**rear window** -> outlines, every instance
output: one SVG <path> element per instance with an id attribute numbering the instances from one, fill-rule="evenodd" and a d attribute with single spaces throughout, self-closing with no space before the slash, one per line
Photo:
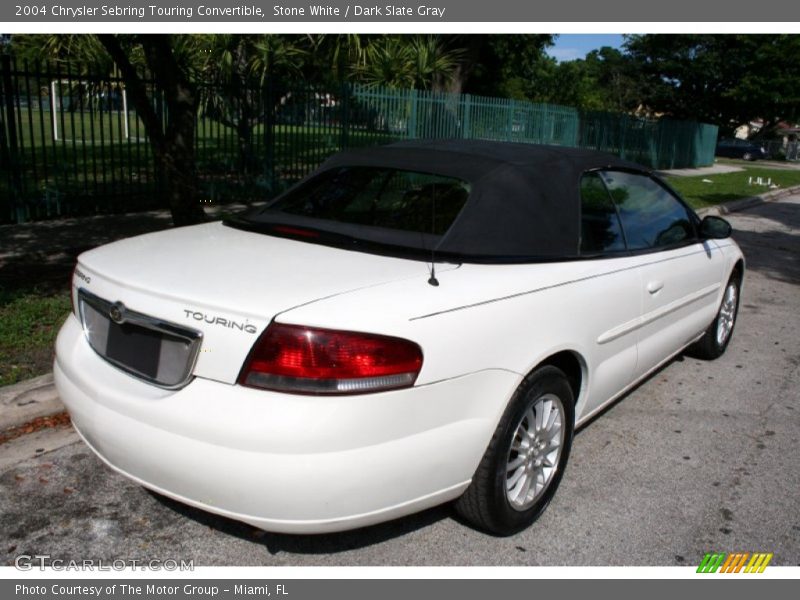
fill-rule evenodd
<path id="1" fill-rule="evenodd" d="M 365 226 L 407 232 L 415 232 L 440 236 L 447 231 L 463 207 L 469 195 L 470 187 L 467 182 L 451 177 L 387 168 L 363 167 L 343 167 L 324 172 L 289 192 L 267 207 L 269 211 L 345 224 Z"/>

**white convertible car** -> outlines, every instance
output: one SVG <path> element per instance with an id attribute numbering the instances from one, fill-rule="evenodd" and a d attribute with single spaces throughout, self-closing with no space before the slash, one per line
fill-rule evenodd
<path id="1" fill-rule="evenodd" d="M 564 473 L 575 429 L 685 348 L 708 360 L 723 354 L 731 338 L 744 271 L 743 257 L 724 219 L 697 216 L 663 181 L 641 167 L 598 152 L 542 146 L 469 141 L 428 141 L 342 152 L 276 200 L 237 218 L 134 237 L 89 251 L 79 257 L 72 284 L 74 311 L 59 334 L 54 370 L 57 387 L 83 440 L 113 469 L 146 487 L 190 505 L 271 531 L 320 533 L 374 524 L 455 499 L 456 510 L 480 529 L 506 535 L 528 526 L 547 507 Z"/>

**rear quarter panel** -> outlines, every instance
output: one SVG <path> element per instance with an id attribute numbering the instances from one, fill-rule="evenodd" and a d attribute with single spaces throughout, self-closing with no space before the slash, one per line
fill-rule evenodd
<path id="1" fill-rule="evenodd" d="M 569 350 L 578 355 L 584 367 L 583 390 L 576 407 L 578 418 L 586 410 L 612 396 L 630 382 L 636 362 L 636 332 L 598 343 L 603 334 L 637 317 L 641 309 L 639 272 L 625 258 L 617 259 L 531 265 L 466 265 L 437 275 L 440 285 L 433 287 L 423 278 L 400 281 L 323 300 L 282 313 L 275 319 L 279 322 L 378 333 L 411 339 L 421 345 L 425 361 L 416 385 L 424 385 L 480 371 L 498 369 L 524 376 L 546 357 L 563 350 Z M 508 398 L 501 398 L 497 410 L 502 410 Z"/>

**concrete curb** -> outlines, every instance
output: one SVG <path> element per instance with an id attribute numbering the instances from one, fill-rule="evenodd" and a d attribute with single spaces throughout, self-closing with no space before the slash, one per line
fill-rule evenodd
<path id="1" fill-rule="evenodd" d="M 54 385 L 52 373 L 12 385 L 0 388 L 0 432 L 28 422 L 39 417 L 50 416 L 64 410 Z"/>
<path id="2" fill-rule="evenodd" d="M 800 185 L 777 190 L 760 195 L 736 200 L 709 207 L 699 209 L 696 211 L 699 216 L 714 215 L 719 216 L 748 209 L 763 204 L 776 201 L 784 197 L 795 194 L 800 193 Z"/>

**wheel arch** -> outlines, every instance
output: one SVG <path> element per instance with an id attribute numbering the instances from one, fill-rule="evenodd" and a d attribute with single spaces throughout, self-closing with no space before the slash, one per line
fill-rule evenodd
<path id="1" fill-rule="evenodd" d="M 557 368 L 562 371 L 565 375 L 572 391 L 574 399 L 575 414 L 578 415 L 578 408 L 584 401 L 587 388 L 588 376 L 588 366 L 586 360 L 580 352 L 572 349 L 563 349 L 550 354 L 538 361 L 529 371 L 525 378 L 543 366 L 552 366 Z"/>
<path id="2" fill-rule="evenodd" d="M 744 264 L 744 260 L 741 256 L 735 263 L 731 271 L 730 277 L 736 277 L 738 283 L 741 288 L 743 282 L 745 265 Z"/>

